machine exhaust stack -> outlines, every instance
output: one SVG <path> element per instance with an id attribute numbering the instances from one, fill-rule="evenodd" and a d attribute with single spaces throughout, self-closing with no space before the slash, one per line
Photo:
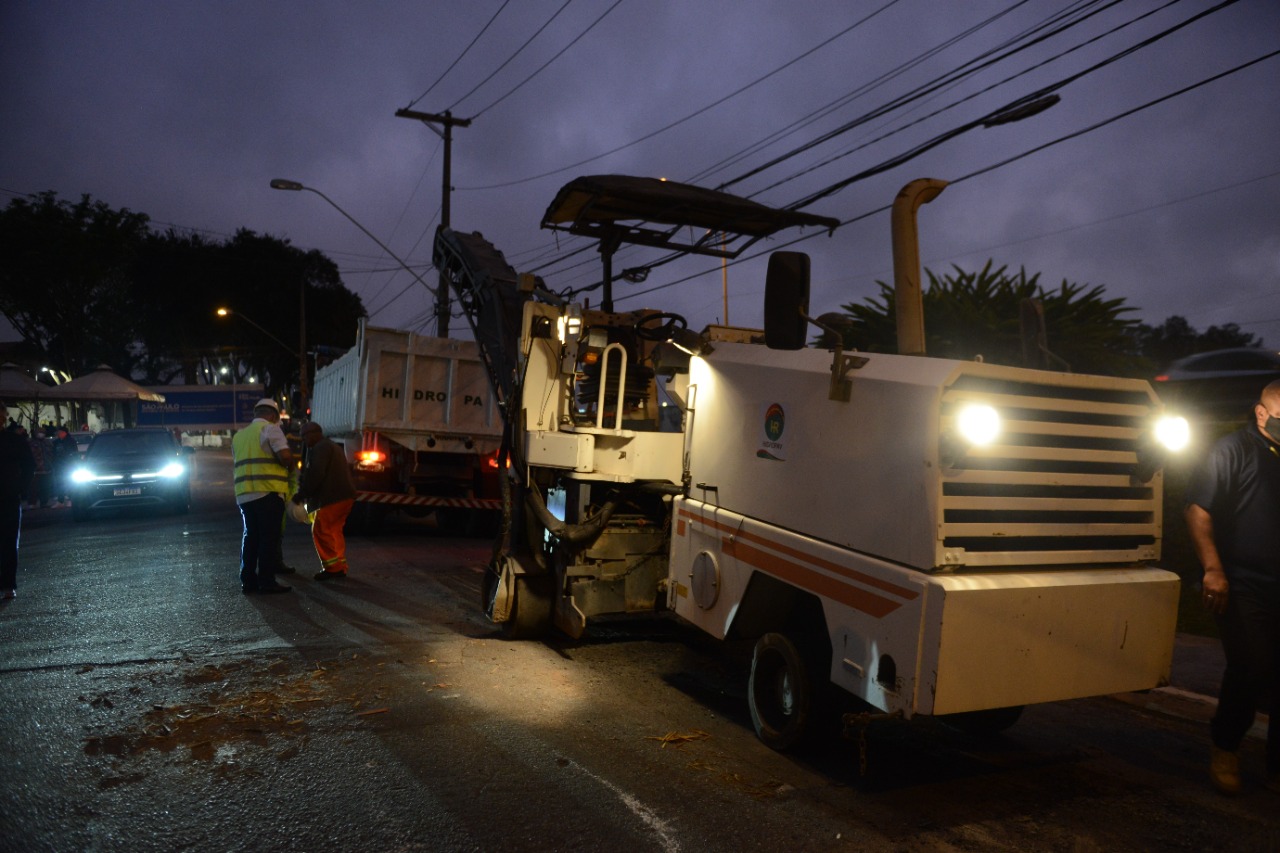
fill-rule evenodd
<path id="1" fill-rule="evenodd" d="M 938 179 L 923 178 L 912 181 L 900 191 L 894 202 L 891 217 L 891 228 L 895 286 L 895 303 L 899 354 L 925 355 L 926 351 L 916 213 L 920 206 L 933 200 L 945 189 L 948 183 Z"/>

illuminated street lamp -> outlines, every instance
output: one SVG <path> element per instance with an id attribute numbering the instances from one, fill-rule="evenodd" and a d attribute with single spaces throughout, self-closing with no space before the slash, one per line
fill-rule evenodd
<path id="1" fill-rule="evenodd" d="M 418 282 L 439 300 L 440 296 L 436 288 L 428 284 L 405 262 L 371 232 L 330 198 L 320 191 L 292 180 L 277 178 L 270 181 L 271 188 L 280 190 L 297 191 L 308 191 L 319 196 L 351 222 L 372 240 Z M 447 310 L 443 318 L 437 313 L 437 333 L 442 337 L 447 336 Z"/>
<path id="2" fill-rule="evenodd" d="M 299 388 L 301 399 L 300 409 L 305 412 L 309 397 L 305 353 L 305 314 L 300 331 L 300 347 L 297 351 L 242 312 L 234 311 L 226 307 L 218 307 L 215 312 L 218 317 L 225 317 L 235 315 L 249 324 L 270 338 L 299 360 L 300 373 Z"/>

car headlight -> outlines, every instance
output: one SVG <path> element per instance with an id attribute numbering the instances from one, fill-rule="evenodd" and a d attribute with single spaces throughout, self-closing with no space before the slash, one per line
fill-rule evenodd
<path id="1" fill-rule="evenodd" d="M 175 478 L 180 476 L 185 472 L 185 468 L 181 463 L 173 462 L 164 466 L 159 472 L 159 476 L 166 478 Z"/>
<path id="2" fill-rule="evenodd" d="M 71 477 L 72 481 L 78 483 L 86 483 L 92 481 L 94 477 L 92 471 L 86 468 L 77 468 L 72 472 Z"/>
<path id="3" fill-rule="evenodd" d="M 1190 427 L 1186 418 L 1179 416 L 1163 416 L 1157 422 L 1154 429 L 1154 435 L 1157 442 L 1169 451 L 1178 452 L 1186 448 L 1190 442 Z"/>
<path id="4" fill-rule="evenodd" d="M 961 437 L 972 445 L 979 446 L 989 446 L 1001 433 L 1001 419 L 998 413 L 993 407 L 983 404 L 968 404 L 956 416 L 956 428 Z"/>

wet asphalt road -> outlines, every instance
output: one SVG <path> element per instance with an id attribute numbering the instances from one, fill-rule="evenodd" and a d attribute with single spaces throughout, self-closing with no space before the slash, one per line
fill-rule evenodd
<path id="1" fill-rule="evenodd" d="M 351 541 L 352 578 L 331 586 L 310 580 L 314 559 L 305 527 L 289 527 L 285 558 L 302 569 L 289 596 L 243 597 L 235 577 L 239 522 L 231 502 L 225 454 L 201 452 L 194 510 L 186 517 L 121 514 L 75 524 L 64 509 L 30 512 L 24 532 L 18 600 L 0 608 L 0 851 L 375 850 L 1131 850 L 1280 850 L 1280 796 L 1256 788 L 1261 746 L 1246 744 L 1246 769 L 1256 777 L 1247 795 L 1230 801 L 1209 791 L 1203 781 L 1204 733 L 1200 724 L 1149 713 L 1139 704 L 1100 699 L 1031 708 L 1006 736 L 983 742 L 929 721 L 873 724 L 864 743 L 841 742 L 796 756 L 775 755 L 755 740 L 746 712 L 742 655 L 667 620 L 602 625 L 581 643 L 506 643 L 476 611 L 486 541 L 441 537 L 427 524 L 398 525 L 377 538 Z"/>

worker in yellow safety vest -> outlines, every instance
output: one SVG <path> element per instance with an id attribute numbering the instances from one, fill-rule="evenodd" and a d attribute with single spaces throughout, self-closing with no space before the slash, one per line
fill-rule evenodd
<path id="1" fill-rule="evenodd" d="M 292 588 L 279 583 L 275 575 L 280 571 L 282 524 L 289 483 L 289 473 L 294 466 L 294 459 L 279 423 L 280 415 L 279 406 L 272 398 L 262 398 L 255 405 L 253 422 L 233 437 L 234 477 L 235 498 L 243 520 L 240 567 L 241 589 L 246 594 L 288 593 Z"/>

